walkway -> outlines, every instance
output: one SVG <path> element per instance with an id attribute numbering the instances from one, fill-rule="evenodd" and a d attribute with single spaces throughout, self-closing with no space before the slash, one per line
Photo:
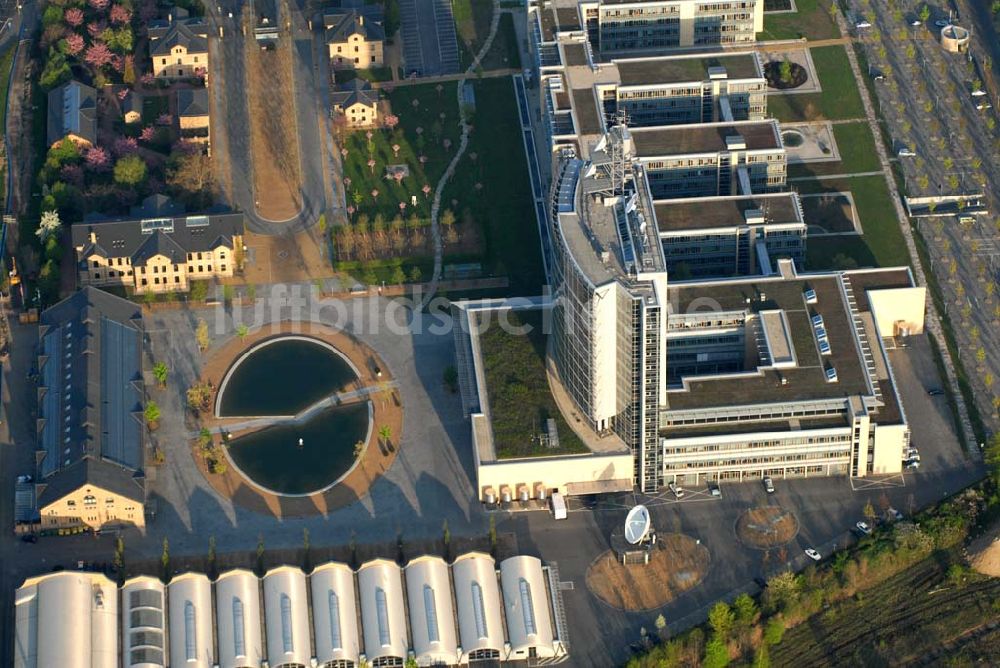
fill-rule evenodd
<path id="1" fill-rule="evenodd" d="M 443 256 L 443 248 L 439 223 L 439 214 L 442 195 L 468 145 L 468 138 L 470 127 L 467 121 L 463 95 L 465 81 L 477 69 L 482 58 L 489 52 L 498 29 L 500 13 L 499 0 L 492 0 L 493 8 L 490 31 L 480 50 L 459 80 L 456 87 L 457 105 L 460 111 L 460 124 L 461 134 L 458 148 L 442 177 L 436 187 L 431 212 L 431 231 L 434 243 L 434 266 L 432 279 L 428 284 L 426 293 L 421 302 L 420 309 L 425 308 L 435 296 L 441 276 Z"/>
<path id="2" fill-rule="evenodd" d="M 445 75 L 424 77 L 416 77 L 390 81 L 372 82 L 372 87 L 375 88 L 397 87 L 411 85 L 420 85 L 443 82 L 462 81 L 468 77 L 467 73 Z M 502 68 L 493 70 L 485 71 L 477 75 L 477 78 L 496 78 L 514 75 L 521 72 L 521 70 L 512 68 Z"/>
<path id="3" fill-rule="evenodd" d="M 907 214 L 902 204 L 902 199 L 893 176 L 878 120 L 853 47 L 847 47 L 846 51 L 863 104 L 890 195 L 897 217 L 912 263 L 912 270 L 918 285 L 927 286 L 926 275 L 919 256 Z M 940 317 L 933 299 L 927 298 L 926 328 L 937 340 L 942 357 L 948 383 L 955 401 L 967 451 L 971 457 L 977 458 L 981 456 L 964 399 L 960 389 L 954 363 L 946 345 Z M 836 18 L 842 33 L 846 34 L 848 30 L 844 17 L 838 12 Z"/>
<path id="4" fill-rule="evenodd" d="M 358 403 L 363 399 L 398 388 L 397 381 L 388 381 L 383 384 L 369 386 L 342 393 L 335 393 L 316 402 L 291 417 L 277 417 L 273 416 L 257 418 L 233 423 L 224 423 L 218 428 L 228 433 L 235 433 L 250 430 L 256 430 L 275 425 L 292 424 L 301 424 L 309 420 L 317 413 L 328 408 Z M 200 431 L 188 431 L 188 438 L 194 438 L 199 435 Z"/>

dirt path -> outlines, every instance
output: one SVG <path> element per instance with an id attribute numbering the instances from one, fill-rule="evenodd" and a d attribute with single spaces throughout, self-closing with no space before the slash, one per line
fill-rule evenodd
<path id="1" fill-rule="evenodd" d="M 245 51 L 247 71 L 247 96 L 249 109 L 255 204 L 259 215 L 270 221 L 283 221 L 294 217 L 302 207 L 301 181 L 297 125 L 294 111 L 292 39 L 288 31 L 283 31 L 273 50 L 263 51 L 253 37 L 252 27 L 246 26 Z"/>

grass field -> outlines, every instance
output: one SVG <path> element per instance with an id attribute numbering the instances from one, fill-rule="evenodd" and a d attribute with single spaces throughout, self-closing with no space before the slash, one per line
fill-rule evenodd
<path id="1" fill-rule="evenodd" d="M 539 241 L 512 83 L 509 77 L 474 81 L 476 104 L 468 148 L 443 194 L 442 209 L 451 209 L 460 220 L 470 217 L 480 228 L 484 244 L 483 257 L 455 259 L 462 262 L 483 261 L 489 273 L 510 276 L 510 295 L 537 295 L 543 281 Z M 352 132 L 342 144 L 347 150 L 343 170 L 350 183 L 346 190 L 349 204 L 372 218 L 379 213 L 388 221 L 398 214 L 400 202 L 407 205 L 403 215 L 429 219 L 431 199 L 421 191 L 424 185 L 436 188 L 459 144 L 458 113 L 455 83 L 438 85 L 400 86 L 389 95 L 393 113 L 400 117 L 396 130 L 374 129 L 370 141 L 365 132 Z M 398 182 L 384 177 L 387 165 L 407 165 L 410 175 Z M 372 168 L 367 165 L 370 158 L 376 162 Z"/>
<path id="2" fill-rule="evenodd" d="M 841 161 L 790 165 L 788 175 L 792 178 L 825 175 L 862 173 L 882 170 L 875 149 L 874 140 L 869 125 L 864 121 L 833 125 L 834 136 L 841 156 Z"/>
<path id="3" fill-rule="evenodd" d="M 834 45 L 811 49 L 811 54 L 822 89 L 821 93 L 811 93 L 768 96 L 768 112 L 774 117 L 783 122 L 863 118 L 865 114 L 862 102 L 844 46 Z"/>
<path id="4" fill-rule="evenodd" d="M 16 52 L 16 43 L 11 43 L 0 55 L 0 128 L 6 128 L 7 97 L 10 78 L 10 72 L 13 65 L 13 59 Z M 5 159 L 0 167 L 0 183 L 6 184 L 6 173 L 7 165 Z M 0 205 L 6 206 L 6 188 L 5 186 L 0 194 Z"/>
<path id="5" fill-rule="evenodd" d="M 461 58 L 462 68 L 468 67 L 488 35 L 492 16 L 492 3 L 488 0 L 452 0 L 453 13 L 455 20 Z M 509 14 L 504 14 L 500 18 L 497 35 L 490 50 L 481 62 L 482 69 L 487 70 L 502 68 L 520 68 L 519 50 L 513 24 L 513 17 Z"/>
<path id="6" fill-rule="evenodd" d="M 797 11 L 792 13 L 765 15 L 764 22 L 764 31 L 758 35 L 760 40 L 797 39 L 804 37 L 810 40 L 830 39 L 840 37 L 840 32 L 829 12 L 829 0 L 796 0 Z"/>
<path id="7" fill-rule="evenodd" d="M 850 258 L 860 267 L 909 265 L 910 261 L 903 236 L 898 224 L 884 177 L 878 176 L 802 181 L 790 184 L 800 193 L 815 193 L 849 191 L 853 194 L 863 230 L 862 237 L 815 237 L 809 239 L 807 247 L 807 263 L 810 269 L 846 268 L 838 256 Z"/>
<path id="8" fill-rule="evenodd" d="M 560 454 L 588 452 L 586 448 L 566 422 L 556 405 L 549 388 L 545 366 L 546 344 L 542 313 L 537 310 L 508 313 L 508 322 L 515 327 L 526 325 L 531 328 L 525 335 L 508 332 L 494 319 L 480 336 L 480 340 L 496 453 L 499 458 L 550 456 Z M 537 440 L 538 435 L 545 432 L 546 420 L 555 419 L 559 440 L 559 448 L 543 447 Z"/>
<path id="9" fill-rule="evenodd" d="M 998 632 L 985 629 L 985 625 L 1000 618 L 1000 579 L 982 576 L 953 564 L 961 558 L 953 553 L 940 553 L 915 565 L 906 571 L 852 598 L 837 604 L 786 632 L 781 643 L 770 649 L 773 666 L 848 666 L 919 665 L 974 665 L 969 659 L 984 657 L 991 664 L 1000 646 Z M 974 632 L 983 629 L 981 637 Z M 964 661 L 954 662 L 959 655 Z"/>

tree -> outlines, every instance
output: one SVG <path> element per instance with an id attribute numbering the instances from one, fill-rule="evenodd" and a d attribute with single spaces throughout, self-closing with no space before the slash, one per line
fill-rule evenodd
<path id="1" fill-rule="evenodd" d="M 865 505 L 863 509 L 863 516 L 867 519 L 870 526 L 874 524 L 874 520 L 877 515 L 876 511 L 870 500 L 868 500 Z"/>
<path id="2" fill-rule="evenodd" d="M 58 211 L 46 211 L 42 213 L 38 228 L 36 234 L 42 242 L 46 242 L 50 238 L 58 238 L 61 228 L 61 223 Z"/>
<path id="3" fill-rule="evenodd" d="M 245 340 L 248 333 L 248 328 L 246 324 L 242 323 L 237 327 L 236 333 L 241 341 Z"/>
<path id="4" fill-rule="evenodd" d="M 390 278 L 391 282 L 395 284 L 403 284 L 406 280 L 406 276 L 404 271 L 401 266 L 396 266 L 393 271 Z"/>
<path id="5" fill-rule="evenodd" d="M 705 646 L 705 657 L 702 666 L 705 668 L 723 668 L 730 663 L 730 659 L 728 649 L 724 641 L 718 637 L 712 637 Z"/>
<path id="6" fill-rule="evenodd" d="M 189 388 L 186 393 L 186 396 L 189 408 L 196 411 L 203 411 L 208 409 L 210 405 L 212 394 L 212 389 L 208 384 L 200 383 Z"/>
<path id="7" fill-rule="evenodd" d="M 53 46 L 49 51 L 48 57 L 46 61 L 39 79 L 39 84 L 44 90 L 48 91 L 59 86 L 69 80 L 72 76 L 72 71 L 64 55 Z"/>
<path id="8" fill-rule="evenodd" d="M 203 352 L 207 350 L 210 344 L 210 338 L 208 326 L 204 319 L 199 319 L 196 329 L 196 341 L 200 352 Z"/>
<path id="9" fill-rule="evenodd" d="M 164 536 L 162 545 L 161 564 L 164 580 L 168 580 L 170 558 L 169 553 L 169 545 L 168 538 Z"/>
<path id="10" fill-rule="evenodd" d="M 147 425 L 151 431 L 157 428 L 161 413 L 157 404 L 153 401 L 148 401 L 144 411 L 144 415 Z"/>
<path id="11" fill-rule="evenodd" d="M 182 199 L 188 198 L 195 201 L 188 201 L 184 202 L 196 206 L 208 203 L 200 201 L 206 197 L 206 191 L 212 191 L 214 180 L 211 157 L 199 152 L 175 152 L 169 160 L 166 178 L 166 183 L 171 190 Z"/>
<path id="12" fill-rule="evenodd" d="M 925 3 L 921 8 L 918 15 L 921 22 L 926 23 L 929 19 L 931 15 L 931 11 L 930 7 Z"/>
<path id="13" fill-rule="evenodd" d="M 991 437 L 986 443 L 983 450 L 983 454 L 984 462 L 988 468 L 989 475 L 992 479 L 995 486 L 1000 486 L 1000 431 Z"/>
<path id="14" fill-rule="evenodd" d="M 119 159 L 114 166 L 114 179 L 116 183 L 126 186 L 134 187 L 145 181 L 147 174 L 147 167 L 142 158 L 137 155 L 129 155 Z"/>
<path id="15" fill-rule="evenodd" d="M 785 58 L 781 63 L 779 67 L 779 72 L 780 80 L 784 83 L 790 83 L 792 80 L 792 72 L 793 70 L 791 61 L 789 59 Z"/>
<path id="16" fill-rule="evenodd" d="M 100 42 L 96 42 L 87 49 L 84 56 L 84 61 L 93 67 L 99 69 L 104 67 L 111 63 L 115 56 L 107 45 Z"/>
<path id="17" fill-rule="evenodd" d="M 745 593 L 741 593 L 734 601 L 733 606 L 736 624 L 745 629 L 750 627 L 757 623 L 759 616 L 759 610 L 756 603 L 752 597 Z"/>
<path id="18" fill-rule="evenodd" d="M 210 577 L 214 576 L 216 569 L 216 562 L 217 558 L 216 551 L 216 540 L 214 535 L 210 535 L 208 541 L 208 568 Z"/>
<path id="19" fill-rule="evenodd" d="M 457 369 L 452 365 L 448 365 L 443 372 L 443 382 L 448 391 L 453 394 L 458 391 L 458 374 Z"/>
<path id="20" fill-rule="evenodd" d="M 768 645 L 777 645 L 782 641 L 785 630 L 784 620 L 779 614 L 770 618 L 765 626 L 763 640 Z"/>
<path id="21" fill-rule="evenodd" d="M 264 554 L 265 550 L 263 533 L 259 533 L 258 536 L 258 540 L 256 550 L 256 556 L 257 570 L 259 575 L 263 575 L 264 571 Z"/>
<path id="22" fill-rule="evenodd" d="M 162 361 L 155 364 L 152 370 L 154 378 L 156 379 L 161 388 L 165 388 L 169 371 L 169 370 L 165 362 Z"/>
<path id="23" fill-rule="evenodd" d="M 391 440 L 392 434 L 392 428 L 388 425 L 382 425 L 379 429 L 378 434 L 379 438 L 384 444 L 389 445 Z"/>
<path id="24" fill-rule="evenodd" d="M 206 427 L 202 427 L 199 432 L 198 438 L 197 440 L 199 447 L 203 453 L 209 453 L 213 448 L 213 438 L 210 430 Z"/>
<path id="25" fill-rule="evenodd" d="M 420 281 L 422 277 L 422 272 L 418 266 L 413 266 L 409 273 L 409 277 L 410 281 L 415 283 Z"/>
<path id="26" fill-rule="evenodd" d="M 728 640 L 735 620 L 735 615 L 732 609 L 724 602 L 718 602 L 712 608 L 709 613 L 708 621 L 716 637 L 724 641 Z"/>

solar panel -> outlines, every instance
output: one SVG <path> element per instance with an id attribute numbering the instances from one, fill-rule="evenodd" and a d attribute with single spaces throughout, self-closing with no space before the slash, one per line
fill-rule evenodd
<path id="1" fill-rule="evenodd" d="M 488 631 L 487 622 L 485 616 L 485 608 L 482 589 L 478 582 L 473 581 L 471 586 L 472 594 L 472 602 L 478 638 L 483 639 L 488 638 Z"/>
<path id="2" fill-rule="evenodd" d="M 376 588 L 375 593 L 377 620 L 379 637 L 379 641 L 382 646 L 388 646 L 390 643 L 390 632 L 385 591 L 381 588 Z"/>
<path id="3" fill-rule="evenodd" d="M 519 578 L 519 584 L 521 609 L 526 635 L 532 635 L 537 634 L 537 629 L 535 621 L 530 584 L 523 578 Z"/>
<path id="4" fill-rule="evenodd" d="M 185 220 L 185 224 L 187 228 L 200 227 L 206 227 L 210 224 L 210 220 L 209 216 L 188 216 Z"/>
<path id="5" fill-rule="evenodd" d="M 432 643 L 440 641 L 437 615 L 433 589 L 428 585 L 424 585 L 423 590 L 423 595 L 428 636 L 428 641 Z"/>
<path id="6" fill-rule="evenodd" d="M 328 601 L 330 620 L 330 640 L 332 648 L 337 649 L 342 649 L 339 607 L 339 600 L 337 595 L 333 590 L 329 590 Z"/>

